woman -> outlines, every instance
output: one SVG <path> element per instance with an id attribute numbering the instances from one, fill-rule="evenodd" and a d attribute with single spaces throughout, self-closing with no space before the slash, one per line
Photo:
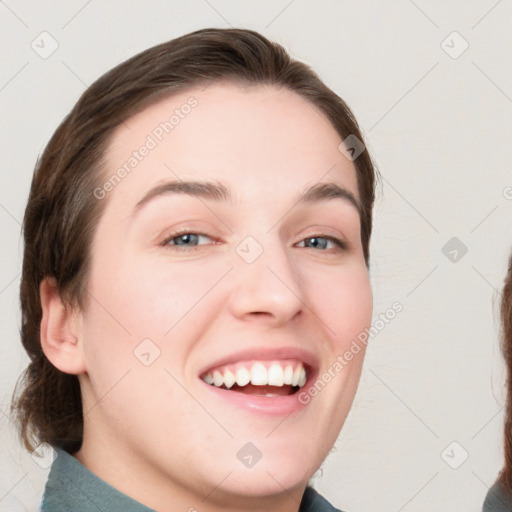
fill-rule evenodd
<path id="1" fill-rule="evenodd" d="M 314 511 L 337 510 L 307 484 L 331 449 L 349 412 L 359 381 L 365 349 L 348 350 L 371 323 L 372 296 L 368 273 L 375 172 L 355 119 L 345 103 L 304 64 L 292 59 L 284 49 L 253 31 L 237 29 L 202 29 L 145 51 L 112 69 L 88 88 L 54 134 L 36 167 L 24 220 L 25 246 L 21 286 L 22 340 L 31 360 L 13 403 L 23 441 L 28 451 L 45 442 L 57 451 L 42 500 L 42 511 L 239 510 Z"/>
<path id="2" fill-rule="evenodd" d="M 509 258 L 508 271 L 502 292 L 501 305 L 501 347 L 507 369 L 507 399 L 505 413 L 504 440 L 504 451 L 505 457 L 504 466 L 500 473 L 496 482 L 489 490 L 485 499 L 483 507 L 483 512 L 510 512 L 512 509 L 512 253 Z"/>

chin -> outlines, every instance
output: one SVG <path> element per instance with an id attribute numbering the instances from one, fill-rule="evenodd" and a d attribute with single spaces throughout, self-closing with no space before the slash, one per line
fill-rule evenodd
<path id="1" fill-rule="evenodd" d="M 225 475 L 232 472 L 222 485 L 225 491 L 244 496 L 260 497 L 302 490 L 320 466 L 323 460 L 322 456 L 315 447 L 293 444 L 287 441 L 287 439 L 276 435 L 275 440 L 265 439 L 255 442 L 261 450 L 261 458 L 246 467 L 237 460 L 237 464 L 230 469 L 226 467 Z"/>
<path id="2" fill-rule="evenodd" d="M 295 462 L 293 466 L 287 461 L 282 461 L 274 466 L 248 469 L 233 471 L 221 486 L 222 490 L 226 493 L 245 497 L 256 498 L 260 498 L 284 493 L 294 495 L 302 492 L 315 471 L 311 469 L 305 472 L 305 468 L 299 468 Z"/>

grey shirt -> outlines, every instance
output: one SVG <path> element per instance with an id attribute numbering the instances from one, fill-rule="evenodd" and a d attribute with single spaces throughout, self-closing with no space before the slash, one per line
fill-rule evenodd
<path id="1" fill-rule="evenodd" d="M 483 505 L 482 512 L 512 512 L 512 496 L 510 493 L 506 493 L 504 489 L 496 482 L 489 490 L 487 494 Z"/>
<path id="2" fill-rule="evenodd" d="M 75 457 L 60 449 L 56 449 L 56 457 L 52 464 L 42 499 L 40 512 L 156 512 L 141 504 L 114 488 L 83 466 Z M 311 487 L 307 486 L 300 505 L 299 512 L 342 512 L 335 508 Z"/>

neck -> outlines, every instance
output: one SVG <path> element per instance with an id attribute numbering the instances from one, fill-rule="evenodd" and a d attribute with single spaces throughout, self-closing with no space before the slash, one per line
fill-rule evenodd
<path id="1" fill-rule="evenodd" d="M 138 502 L 158 512 L 172 512 L 179 510 L 190 512 L 298 512 L 307 481 L 287 490 L 279 484 L 278 479 L 267 472 L 266 480 L 260 488 L 268 491 L 247 490 L 247 486 L 238 481 L 238 475 L 232 471 L 218 477 L 217 481 L 214 485 L 199 478 L 180 478 L 184 471 L 178 470 L 175 475 L 148 464 L 147 459 L 143 459 L 129 448 L 112 441 L 91 443 L 84 431 L 84 440 L 81 449 L 73 456 L 86 468 L 114 488 Z M 108 436 L 94 435 L 95 440 L 108 439 Z"/>

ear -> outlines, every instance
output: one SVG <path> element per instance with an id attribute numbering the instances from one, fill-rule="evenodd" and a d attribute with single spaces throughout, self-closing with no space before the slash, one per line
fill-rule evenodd
<path id="1" fill-rule="evenodd" d="M 56 281 L 53 277 L 46 277 L 40 284 L 40 297 L 42 309 L 42 317 L 40 327 L 40 338 L 42 350 L 48 359 L 56 368 L 65 373 L 78 375 L 86 372 L 85 362 L 82 344 L 79 340 L 76 330 L 76 316 L 70 307 L 66 308 L 60 297 Z"/>

